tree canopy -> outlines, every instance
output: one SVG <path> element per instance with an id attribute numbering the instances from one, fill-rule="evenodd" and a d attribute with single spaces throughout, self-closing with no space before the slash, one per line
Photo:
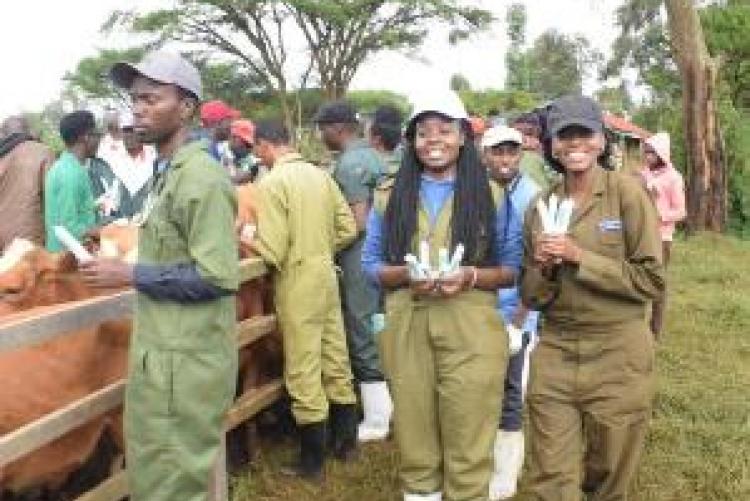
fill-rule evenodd
<path id="1" fill-rule="evenodd" d="M 345 93 L 356 72 L 368 57 L 382 50 L 412 50 L 420 46 L 431 27 L 437 24 L 448 25 L 450 42 L 457 42 L 489 26 L 493 19 L 489 11 L 454 0 L 315 0 L 177 0 L 173 8 L 145 12 L 115 11 L 105 25 L 105 30 L 122 29 L 150 37 L 149 44 L 160 45 L 168 41 L 184 42 L 194 47 L 209 48 L 226 60 L 243 65 L 247 74 L 255 76 L 268 91 L 276 92 L 281 101 L 283 114 L 289 121 L 292 115 L 291 104 L 286 98 L 290 90 L 307 88 L 310 83 L 323 89 L 328 99 L 339 98 Z M 298 40 L 303 44 L 306 66 L 295 73 L 290 63 L 296 49 L 292 43 Z"/>

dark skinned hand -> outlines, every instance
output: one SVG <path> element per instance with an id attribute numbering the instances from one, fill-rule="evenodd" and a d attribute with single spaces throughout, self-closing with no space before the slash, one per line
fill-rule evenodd
<path id="1" fill-rule="evenodd" d="M 112 288 L 127 287 L 133 285 L 133 266 L 118 259 L 112 258 L 96 258 L 88 262 L 79 264 L 79 269 L 83 276 L 83 280 L 89 287 L 96 288 Z"/>
<path id="2" fill-rule="evenodd" d="M 437 283 L 438 289 L 438 293 L 443 297 L 453 297 L 466 288 L 471 279 L 472 275 L 471 268 L 461 267 L 457 272 L 440 278 Z"/>
<path id="3" fill-rule="evenodd" d="M 433 279 L 420 279 L 418 280 L 410 280 L 409 285 L 412 291 L 415 296 L 424 297 L 429 296 L 433 297 L 437 295 L 437 282 Z"/>

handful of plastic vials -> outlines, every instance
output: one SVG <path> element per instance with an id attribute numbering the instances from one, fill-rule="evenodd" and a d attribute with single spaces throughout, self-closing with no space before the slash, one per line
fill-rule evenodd
<path id="1" fill-rule="evenodd" d="M 420 244 L 419 254 L 420 254 L 419 260 L 414 254 L 406 254 L 405 259 L 411 280 L 418 280 L 437 279 L 441 277 L 449 276 L 457 272 L 464 254 L 464 246 L 459 243 L 456 247 L 453 254 L 449 260 L 448 255 L 448 249 L 442 247 L 438 251 L 438 269 L 431 268 L 430 249 L 428 242 L 422 241 Z"/>
<path id="2" fill-rule="evenodd" d="M 571 219 L 574 207 L 574 203 L 572 199 L 568 198 L 559 202 L 556 195 L 552 193 L 547 204 L 541 197 L 537 202 L 536 207 L 540 217 L 544 234 L 552 235 L 563 235 L 567 232 Z"/>

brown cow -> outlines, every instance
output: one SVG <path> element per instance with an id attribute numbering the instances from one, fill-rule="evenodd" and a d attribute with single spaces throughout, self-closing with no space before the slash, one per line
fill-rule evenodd
<path id="1" fill-rule="evenodd" d="M 22 349 L 0 355 L 0 375 L 6 383 L 0 390 L 0 435 L 57 409 L 123 377 L 125 373 L 130 329 L 130 321 L 103 323 L 98 327 L 54 339 L 41 345 Z M 0 323 L 14 319 L 31 309 L 90 297 L 94 294 L 85 286 L 76 272 L 76 263 L 69 254 L 52 255 L 27 243 L 15 242 L 0 260 Z M 122 432 L 121 413 L 116 413 L 96 419 L 43 448 L 15 462 L 0 470 L 0 491 L 19 491 L 32 486 L 57 487 L 90 456 L 103 432 L 109 425 L 122 451 Z M 281 373 L 281 348 L 278 338 L 268 338 L 241 352 L 240 388 L 246 389 L 256 387 Z M 110 225 L 98 231 L 95 240 L 99 253 L 112 257 L 135 257 L 132 251 L 137 248 L 137 227 Z M 255 279 L 252 284 L 244 284 L 238 294 L 238 320 L 270 311 L 269 291 L 265 279 Z M 238 192 L 240 203 L 238 223 L 255 223 L 254 190 L 241 188 Z M 254 426 L 248 426 L 247 438 L 255 437 Z"/>
<path id="2" fill-rule="evenodd" d="M 131 321 L 114 321 L 53 339 L 37 345 L 0 353 L 0 375 L 4 383 L 0 386 L 0 435 L 5 434 L 89 394 L 123 377 L 125 371 Z M 0 325 L 43 311 L 46 307 L 63 302 L 83 299 L 94 296 L 77 274 L 75 260 L 68 254 L 53 254 L 22 242 L 14 242 L 0 260 Z M 106 428 L 111 427 L 116 440 L 122 445 L 122 427 L 119 413 L 96 418 L 44 447 L 0 469 L 0 491 L 20 492 L 32 488 L 57 488 L 90 457 Z"/>

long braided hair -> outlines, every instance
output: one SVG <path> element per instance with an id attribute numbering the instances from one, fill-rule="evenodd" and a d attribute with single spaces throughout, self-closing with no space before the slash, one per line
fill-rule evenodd
<path id="1" fill-rule="evenodd" d="M 458 157 L 453 202 L 453 210 L 451 224 L 451 250 L 459 243 L 463 243 L 465 250 L 462 265 L 488 266 L 494 262 L 496 229 L 495 225 L 496 209 L 487 172 L 481 162 L 466 120 L 461 120 L 461 127 L 465 140 Z M 412 252 L 412 242 L 417 229 L 417 219 L 421 179 L 423 168 L 416 154 L 414 142 L 414 123 L 407 130 L 407 140 L 403 157 L 384 214 L 383 248 L 387 262 L 391 264 L 403 264 L 405 254 Z"/>

